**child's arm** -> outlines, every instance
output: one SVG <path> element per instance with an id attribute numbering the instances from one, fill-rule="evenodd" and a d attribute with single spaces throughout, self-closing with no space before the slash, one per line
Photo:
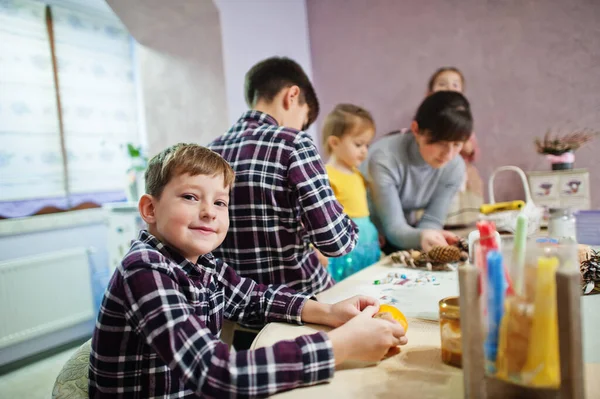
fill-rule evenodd
<path id="1" fill-rule="evenodd" d="M 329 184 L 326 171 L 314 144 L 308 135 L 301 133 L 295 143 L 295 150 L 290 157 L 288 167 L 288 180 L 290 187 L 294 192 L 300 203 L 302 221 L 313 245 L 327 257 L 338 257 L 349 253 L 355 246 L 358 236 L 358 230 L 356 226 L 344 212 L 336 198 Z"/>
<path id="2" fill-rule="evenodd" d="M 305 322 L 337 327 L 328 333 L 331 343 L 331 348 L 336 366 L 349 359 L 369 361 L 378 361 L 393 347 L 407 343 L 405 332 L 397 322 L 392 323 L 371 317 L 378 311 L 379 304 L 376 299 L 363 296 L 356 296 L 332 305 L 320 303 L 298 294 L 282 286 L 267 286 L 259 285 L 249 279 L 239 277 L 232 268 L 222 265 L 220 276 L 225 287 L 226 306 L 225 311 L 226 317 L 239 320 L 249 315 L 262 312 L 267 321 Z"/>
<path id="3" fill-rule="evenodd" d="M 224 317 L 232 321 L 249 325 L 262 325 L 273 321 L 302 324 L 301 314 L 308 297 L 297 293 L 284 285 L 262 285 L 249 278 L 240 277 L 233 268 L 225 264 L 222 260 L 218 259 L 215 266 L 216 278 L 223 289 L 225 298 Z"/>
<path id="4" fill-rule="evenodd" d="M 126 306 L 129 310 L 125 315 L 134 333 L 141 334 L 145 340 L 183 383 L 198 395 L 211 397 L 252 396 L 263 396 L 304 385 L 310 385 L 329 380 L 334 373 L 334 361 L 332 344 L 327 335 L 322 332 L 278 343 L 273 346 L 250 351 L 230 352 L 228 346 L 217 338 L 207 327 L 181 292 L 175 280 L 161 267 L 149 268 L 144 263 L 138 268 L 130 264 L 123 281 L 126 298 Z"/>
<path id="5" fill-rule="evenodd" d="M 219 284 L 223 287 L 225 300 L 224 317 L 230 320 L 250 324 L 271 322 L 276 321 L 301 324 L 303 322 L 338 327 L 357 315 L 368 306 L 380 307 L 378 301 L 374 298 L 363 296 L 355 296 L 334 304 L 326 304 L 308 299 L 306 295 L 299 294 L 283 285 L 271 285 L 267 286 L 258 284 L 251 279 L 240 277 L 233 268 L 229 267 L 220 260 L 218 260 L 215 267 Z"/>

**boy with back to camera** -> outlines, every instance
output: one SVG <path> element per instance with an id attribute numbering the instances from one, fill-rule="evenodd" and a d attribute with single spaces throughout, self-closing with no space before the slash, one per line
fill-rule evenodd
<path id="1" fill-rule="evenodd" d="M 228 230 L 229 192 L 234 179 L 233 170 L 219 155 L 201 146 L 190 144 L 179 144 L 166 149 L 150 161 L 146 174 L 146 194 L 139 200 L 139 212 L 149 228 L 142 231 L 112 277 L 104 297 L 93 336 L 89 373 L 89 398 L 120 397 L 138 398 L 161 397 L 255 397 L 330 380 L 337 364 L 350 359 L 378 361 L 390 348 L 407 343 L 403 328 L 397 323 L 371 317 L 377 312 L 378 304 L 374 298 L 356 296 L 332 305 L 321 304 L 284 286 L 265 286 L 240 276 L 223 262 L 215 259 L 211 253 L 223 240 Z M 328 333 L 319 332 L 251 351 L 232 351 L 219 339 L 223 318 L 239 322 L 265 322 L 314 323 L 336 327 Z"/>
<path id="2" fill-rule="evenodd" d="M 315 120 L 319 111 L 319 104 L 313 87 L 304 71 L 295 61 L 285 58 L 273 57 L 258 63 L 249 70 L 245 79 L 245 94 L 247 103 L 252 109 L 244 114 L 225 134 L 211 143 L 209 147 L 221 155 L 235 169 L 236 179 L 230 206 L 231 228 L 223 244 L 214 254 L 235 268 L 240 275 L 251 278 L 262 284 L 285 284 L 298 291 L 310 294 L 316 294 L 333 285 L 333 281 L 319 260 L 317 250 L 327 257 L 338 257 L 349 253 L 354 247 L 358 238 L 356 226 L 343 211 L 330 186 L 325 168 L 313 140 L 305 131 Z"/>

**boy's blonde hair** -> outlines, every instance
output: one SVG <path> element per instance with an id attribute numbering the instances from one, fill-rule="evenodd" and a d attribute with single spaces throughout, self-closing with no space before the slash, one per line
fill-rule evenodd
<path id="1" fill-rule="evenodd" d="M 327 155 L 331 155 L 331 149 L 328 143 L 328 138 L 333 136 L 340 138 L 347 134 L 352 132 L 355 127 L 360 123 L 365 123 L 375 131 L 375 123 L 370 112 L 363 108 L 352 104 L 338 104 L 327 116 L 324 123 L 322 137 L 324 147 Z"/>
<path id="2" fill-rule="evenodd" d="M 202 175 L 212 176 L 223 175 L 224 187 L 231 187 L 234 181 L 235 175 L 233 170 L 229 164 L 218 154 L 211 150 L 196 144 L 191 144 L 179 143 L 164 150 L 155 156 L 150 160 L 145 173 L 145 187 L 146 193 L 155 197 L 159 198 L 162 192 L 171 179 L 183 174 L 190 174 L 191 176 Z"/>

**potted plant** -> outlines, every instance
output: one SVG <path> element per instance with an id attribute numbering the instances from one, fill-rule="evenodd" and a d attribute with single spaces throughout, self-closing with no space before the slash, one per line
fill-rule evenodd
<path id="1" fill-rule="evenodd" d="M 535 143 L 538 153 L 545 155 L 550 162 L 553 170 L 563 170 L 572 169 L 575 158 L 574 151 L 590 141 L 600 133 L 589 129 L 583 129 L 574 131 L 561 135 L 557 134 L 552 137 L 552 131 L 548 130 L 543 139 L 536 138 Z"/>
<path id="2" fill-rule="evenodd" d="M 127 143 L 127 148 L 128 154 L 131 160 L 131 166 L 127 171 L 127 192 L 126 192 L 128 200 L 132 202 L 137 202 L 144 193 L 145 189 L 145 183 L 144 174 L 147 166 L 148 160 L 143 151 L 141 146 L 135 146 L 131 143 Z"/>

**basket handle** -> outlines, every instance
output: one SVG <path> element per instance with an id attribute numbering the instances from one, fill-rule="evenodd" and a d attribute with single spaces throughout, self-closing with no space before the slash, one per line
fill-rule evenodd
<path id="1" fill-rule="evenodd" d="M 512 171 L 516 172 L 519 176 L 521 180 L 524 189 L 525 195 L 525 203 L 533 203 L 531 196 L 530 190 L 525 173 L 519 168 L 515 166 L 503 166 L 496 169 L 489 178 L 488 187 L 489 194 L 490 204 L 495 204 L 494 189 L 494 181 L 495 177 L 499 172 L 508 171 Z"/>

